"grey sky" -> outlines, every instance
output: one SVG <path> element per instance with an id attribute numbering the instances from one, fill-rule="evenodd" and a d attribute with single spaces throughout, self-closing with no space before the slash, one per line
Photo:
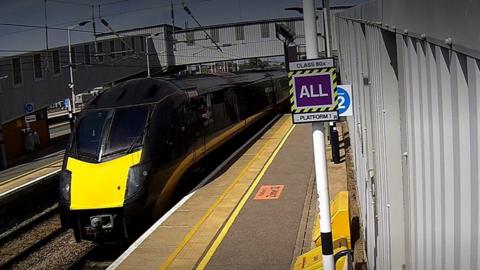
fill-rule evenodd
<path id="1" fill-rule="evenodd" d="M 170 0 L 47 0 L 47 17 L 49 26 L 63 28 L 81 21 L 91 19 L 92 13 L 91 5 L 94 4 L 95 16 L 98 16 L 98 4 L 102 15 L 115 30 L 119 30 L 165 23 L 170 23 Z M 298 16 L 296 12 L 283 10 L 287 7 L 302 6 L 302 0 L 184 0 L 185 4 L 189 7 L 200 22 L 205 25 L 251 20 L 283 17 Z M 23 51 L 40 50 L 45 48 L 45 30 L 11 26 L 0 26 L 0 56 L 15 54 L 14 50 Z M 44 17 L 44 0 L 2 0 L 2 7 L 0 11 L 0 23 L 7 23 L 43 26 L 45 22 Z M 186 15 L 181 6 L 182 0 L 173 0 L 174 6 L 176 25 L 183 27 L 187 20 L 190 26 L 195 26 L 194 22 Z M 50 29 L 49 34 L 49 47 L 53 47 L 65 45 L 67 41 L 66 31 Z M 71 35 L 74 43 L 93 39 L 92 34 L 76 32 Z M 331 0 L 331 6 L 342 5 L 353 5 L 365 2 L 365 0 Z M 109 31 L 102 25 L 97 21 L 97 31 L 104 32 Z M 86 25 L 77 29 L 92 31 L 92 25 Z M 317 7 L 321 7 L 321 0 L 316 0 Z"/>

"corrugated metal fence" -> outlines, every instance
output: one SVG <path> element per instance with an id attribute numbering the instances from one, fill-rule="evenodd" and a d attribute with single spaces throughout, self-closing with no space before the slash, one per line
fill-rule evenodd
<path id="1" fill-rule="evenodd" d="M 431 42 L 421 35 L 401 33 L 387 26 L 339 16 L 336 20 L 340 54 L 340 69 L 343 83 L 353 85 L 354 116 L 349 123 L 355 157 L 356 177 L 363 230 L 370 269 L 474 269 L 480 269 L 479 250 L 478 245 L 480 224 L 479 219 L 479 161 L 480 93 L 480 79 L 479 60 L 455 50 L 448 42 Z"/>

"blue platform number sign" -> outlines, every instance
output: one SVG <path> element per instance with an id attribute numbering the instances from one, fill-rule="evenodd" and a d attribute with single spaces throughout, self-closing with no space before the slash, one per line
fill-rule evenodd
<path id="1" fill-rule="evenodd" d="M 24 106 L 24 113 L 27 114 L 34 112 L 34 104 L 32 103 L 26 103 Z"/>
<path id="2" fill-rule="evenodd" d="M 338 110 L 339 116 L 351 116 L 353 115 L 352 102 L 351 85 L 338 85 L 337 88 Z"/>
<path id="3" fill-rule="evenodd" d="M 64 98 L 64 107 L 68 110 L 70 110 L 70 99 L 66 98 L 65 100 Z"/>

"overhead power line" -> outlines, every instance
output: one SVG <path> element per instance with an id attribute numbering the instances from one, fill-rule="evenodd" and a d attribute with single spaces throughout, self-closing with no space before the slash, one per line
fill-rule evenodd
<path id="1" fill-rule="evenodd" d="M 207 37 L 207 38 L 211 40 L 212 42 L 220 52 L 223 52 L 219 45 L 217 43 L 210 35 L 202 26 L 199 22 L 194 16 L 191 11 L 185 4 L 186 3 L 182 3 L 183 8 L 188 15 L 195 21 L 198 26 L 202 28 L 203 31 Z"/>
<path id="2" fill-rule="evenodd" d="M 8 26 L 21 27 L 32 28 L 41 29 L 45 29 L 45 27 L 46 26 L 34 25 L 24 24 L 10 23 L 0 22 L 0 26 Z M 57 30 L 66 31 L 69 29 L 60 27 L 47 26 L 46 28 L 48 29 Z M 92 33 L 94 32 L 90 30 L 72 29 L 69 31 L 82 32 L 88 33 Z M 106 34 L 104 33 L 102 32 L 102 34 Z"/>
<path id="3" fill-rule="evenodd" d="M 171 7 L 172 5 L 171 3 L 169 4 L 154 6 L 130 10 L 126 11 L 103 14 L 102 15 L 103 18 L 110 17 L 127 14 L 134 13 L 156 9 L 161 9 L 167 7 Z M 78 19 L 67 21 L 51 25 L 49 29 L 54 29 L 51 27 L 66 25 L 74 23 L 77 23 L 82 21 L 91 19 L 91 17 L 86 17 Z M 28 32 L 38 29 L 25 29 L 23 30 L 9 32 L 4 34 L 0 34 L 0 37 Z M 119 0 L 105 3 L 99 5 L 102 6 L 115 4 L 117 3 L 129 1 L 130 0 Z M 210 2 L 216 0 L 193 0 L 185 3 L 192 3 Z M 54 1 L 60 1 L 64 2 L 73 3 L 69 1 L 59 0 Z M 173 6 L 179 6 L 182 4 L 178 3 L 177 4 L 173 4 Z M 91 4 L 85 4 L 85 6 L 91 6 Z M 100 19 L 100 15 L 99 17 L 93 17 L 96 19 Z M 3 25 L 6 26 L 16 26 L 14 25 Z M 42 28 L 45 29 L 44 25 Z M 53 1 L 49 0 L 47 1 Z M 74 30 L 77 31 L 79 30 Z"/>

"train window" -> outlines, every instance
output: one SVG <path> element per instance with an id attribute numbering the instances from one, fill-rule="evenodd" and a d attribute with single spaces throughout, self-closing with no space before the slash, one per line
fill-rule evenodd
<path id="1" fill-rule="evenodd" d="M 111 116 L 111 110 L 104 110 L 102 111 L 97 111 L 87 112 L 79 121 L 77 128 L 77 133 L 75 138 L 76 144 L 76 152 L 85 155 L 97 157 L 100 148 L 102 135 L 105 125 L 107 121 Z"/>
<path id="2" fill-rule="evenodd" d="M 225 92 L 225 104 L 226 112 L 230 120 L 230 122 L 236 122 L 240 120 L 240 116 L 239 111 L 236 93 L 235 93 L 234 89 L 230 89 Z"/>
<path id="3" fill-rule="evenodd" d="M 110 135 L 106 143 L 104 155 L 108 155 L 129 149 L 139 145 L 142 143 L 144 132 L 149 111 L 149 107 L 145 106 L 137 106 L 128 108 L 116 109 L 113 118 L 110 131 Z"/>

